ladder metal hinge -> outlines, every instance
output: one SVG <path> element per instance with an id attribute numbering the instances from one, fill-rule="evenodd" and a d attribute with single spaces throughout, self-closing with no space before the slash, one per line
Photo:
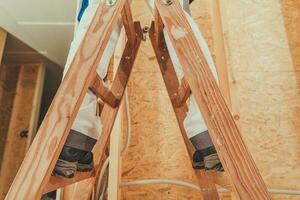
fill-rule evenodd
<path id="1" fill-rule="evenodd" d="M 172 0 L 163 0 L 163 4 L 166 5 L 171 5 L 173 3 Z"/>
<path id="2" fill-rule="evenodd" d="M 115 5 L 117 1 L 118 0 L 106 0 L 106 5 L 111 7 Z"/>
<path id="3" fill-rule="evenodd" d="M 149 34 L 150 28 L 147 26 L 146 26 L 142 29 L 143 39 L 142 37 L 143 41 L 146 41 L 147 37 L 148 32 Z"/>

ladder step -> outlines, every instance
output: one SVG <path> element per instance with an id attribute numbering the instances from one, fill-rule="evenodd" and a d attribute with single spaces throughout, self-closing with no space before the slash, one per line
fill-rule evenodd
<path id="1" fill-rule="evenodd" d="M 177 92 L 174 94 L 173 98 L 175 98 L 176 106 L 177 107 L 181 107 L 185 104 L 187 100 L 190 96 L 192 92 L 191 91 L 190 87 L 186 79 L 185 78 L 184 76 L 181 81 L 180 87 L 179 85 Z"/>
<path id="2" fill-rule="evenodd" d="M 89 88 L 97 97 L 102 99 L 103 102 L 108 104 L 109 105 L 114 108 L 118 107 L 120 103 L 120 99 L 115 96 L 112 92 L 112 91 L 107 88 L 104 84 L 103 81 L 99 75 L 97 74 L 95 78 L 92 83 L 92 84 Z"/>
<path id="3" fill-rule="evenodd" d="M 89 178 L 95 177 L 97 167 L 95 165 L 94 170 L 93 170 L 89 172 L 76 172 L 75 176 L 72 178 L 66 178 L 59 176 L 51 176 L 49 181 L 45 188 L 44 187 L 43 193 L 45 194 L 52 191 L 62 188 L 75 183 L 78 182 L 82 181 Z"/>

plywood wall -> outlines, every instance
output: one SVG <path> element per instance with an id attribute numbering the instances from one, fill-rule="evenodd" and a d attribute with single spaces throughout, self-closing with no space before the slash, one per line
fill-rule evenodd
<path id="1" fill-rule="evenodd" d="M 173 110 L 172 109 L 154 53 L 148 37 L 147 41 L 142 43 L 132 74 L 129 85 L 129 93 L 130 109 L 132 117 L 132 139 L 129 151 L 123 160 L 123 182 L 134 180 L 159 178 L 168 179 L 176 179 L 194 183 L 197 182 L 188 157 Z M 200 199 L 200 192 L 191 189 L 167 185 L 158 185 L 154 186 L 143 186 L 127 188 L 122 188 L 123 198 L 126 199 Z M 142 21 L 143 26 L 150 26 L 152 15 L 144 1 L 135 0 L 132 6 L 134 19 Z M 205 36 L 211 35 L 209 25 L 206 21 L 210 19 L 206 17 L 208 8 L 197 12 L 197 20 L 202 22 L 201 26 L 208 27 L 204 32 Z M 205 7 L 205 1 L 202 0 L 196 3 Z"/>
<path id="2" fill-rule="evenodd" d="M 289 0 L 243 1 L 227 0 L 225 4 L 223 0 L 221 6 L 227 52 L 227 60 L 229 65 L 230 87 L 233 111 L 235 115 L 244 138 L 254 158 L 261 173 L 269 188 L 300 190 L 300 175 L 298 167 L 300 160 L 300 137 L 299 133 L 300 121 L 299 68 L 299 35 L 297 29 L 299 29 L 299 1 L 295 0 Z M 277 196 L 278 199 L 288 199 L 293 197 L 284 196 Z"/>
<path id="3" fill-rule="evenodd" d="M 221 1 L 220 8 L 224 38 L 232 111 L 239 126 L 246 143 L 254 158 L 261 173 L 269 188 L 280 189 L 300 190 L 300 174 L 298 168 L 300 161 L 300 137 L 299 133 L 300 121 L 299 69 L 300 65 L 300 5 L 298 0 L 282 0 L 244 1 L 228 0 Z M 131 145 L 128 153 L 123 160 L 123 182 L 138 179 L 159 178 L 177 179 L 197 183 L 189 162 L 175 119 L 149 40 L 142 44 L 129 85 L 130 107 L 133 124 L 133 136 Z M 158 186 L 143 186 L 122 189 L 124 199 L 199 199 L 199 192 L 175 186 L 160 185 Z M 199 0 L 193 2 L 192 12 L 208 43 L 214 58 L 217 46 L 212 31 L 212 24 L 211 1 Z M 134 18 L 149 26 L 152 16 L 144 2 L 137 0 L 132 5 Z M 300 196 L 274 195 L 274 199 L 299 199 Z M 224 199 L 231 199 L 228 195 Z"/>
<path id="4" fill-rule="evenodd" d="M 30 65 L 23 65 L 16 68 L 15 66 L 10 66 L 5 70 L 13 74 L 8 75 L 16 82 L 4 82 L 6 84 L 5 93 L 9 96 L 5 96 L 2 100 L 6 97 L 7 105 L 0 104 L 4 108 L 8 107 L 8 109 L 1 109 L 1 111 L 6 110 L 4 118 L 7 124 L 0 124 L 3 125 L 8 125 L 3 133 L 6 139 L 4 145 L 3 159 L 1 160 L 0 181 L 0 199 L 4 199 L 9 188 L 25 155 L 30 142 L 30 137 L 36 130 L 37 119 L 39 114 L 40 100 L 44 77 L 44 66 L 40 64 L 34 64 Z M 28 136 L 21 137 L 20 132 L 27 132 Z M 18 73 L 14 73 L 16 69 Z M 16 74 L 18 78 L 15 79 Z M 9 119 L 6 119 L 8 115 Z"/>

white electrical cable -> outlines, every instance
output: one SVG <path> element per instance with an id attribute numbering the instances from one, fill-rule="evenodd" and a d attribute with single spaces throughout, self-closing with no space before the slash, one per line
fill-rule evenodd
<path id="1" fill-rule="evenodd" d="M 121 156 L 124 156 L 127 152 L 130 145 L 131 137 L 132 133 L 131 132 L 131 118 L 129 105 L 129 101 L 127 89 L 125 91 L 125 105 L 127 120 L 127 137 L 126 142 L 121 152 Z M 100 189 L 101 183 L 102 182 L 105 171 L 108 169 L 109 161 L 109 157 L 107 157 L 107 158 L 103 164 L 98 181 L 97 187 L 96 190 L 96 195 L 97 197 L 100 195 L 99 200 L 100 200 L 100 197 L 104 195 L 102 194 L 100 194 Z"/>
<path id="2" fill-rule="evenodd" d="M 167 184 L 181 186 L 186 187 L 200 191 L 200 189 L 197 185 L 190 183 L 178 180 L 157 179 L 147 179 L 143 180 L 137 180 L 129 182 L 121 183 L 120 186 L 122 187 L 126 187 L 144 185 L 163 184 Z M 131 119 L 129 107 L 128 94 L 126 90 L 125 93 L 125 103 L 126 107 L 127 123 L 128 128 L 127 132 L 127 137 L 125 145 L 121 153 L 121 156 L 124 156 L 128 150 L 129 146 L 130 146 L 131 136 Z M 269 192 L 274 194 L 295 195 L 300 195 L 300 191 L 294 190 L 271 189 L 270 190 L 269 188 Z M 102 180 L 105 172 L 108 168 L 107 169 L 109 162 L 109 156 L 104 163 L 100 173 L 99 182 L 100 183 L 101 183 Z M 224 192 L 228 192 L 230 191 L 224 188 L 221 188 L 217 191 L 221 193 Z M 104 191 L 102 191 L 99 200 L 102 200 L 104 195 Z M 97 186 L 99 187 L 100 184 Z M 95 193 L 98 194 L 100 193 Z"/>
<path id="3" fill-rule="evenodd" d="M 127 187 L 144 185 L 163 184 L 175 185 L 180 186 L 186 187 L 200 191 L 201 191 L 199 187 L 199 186 L 196 185 L 188 182 L 177 180 L 159 179 L 146 179 L 142 180 L 137 180 L 129 182 L 125 182 L 120 184 L 121 187 Z M 298 190 L 293 190 L 275 189 L 269 189 L 268 191 L 273 194 L 293 195 L 300 195 L 300 191 Z M 217 190 L 221 193 L 227 192 L 231 192 L 230 191 L 224 188 L 221 188 Z"/>
<path id="4" fill-rule="evenodd" d="M 109 163 L 109 157 L 107 157 L 107 158 L 103 164 L 102 168 L 101 169 L 99 177 L 97 186 L 96 191 L 96 196 L 97 198 L 100 194 L 100 188 L 104 175 L 104 174 L 108 167 Z"/>
<path id="5" fill-rule="evenodd" d="M 124 156 L 127 152 L 130 145 L 131 137 L 132 133 L 131 132 L 131 117 L 130 112 L 129 101 L 127 89 L 126 88 L 125 95 L 125 105 L 127 120 L 127 137 L 125 145 L 122 151 L 121 152 L 121 156 Z"/>

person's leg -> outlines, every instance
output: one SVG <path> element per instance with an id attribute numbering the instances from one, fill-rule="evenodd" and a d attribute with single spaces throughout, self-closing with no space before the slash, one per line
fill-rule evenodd
<path id="1" fill-rule="evenodd" d="M 189 138 L 196 150 L 193 158 L 194 164 L 194 168 L 199 169 L 212 169 L 222 171 L 223 169 L 220 161 L 210 137 L 206 126 L 203 118 L 196 102 L 192 94 L 191 96 L 189 106 L 189 111 L 185 119 L 184 124 L 185 129 Z M 215 66 L 207 45 L 197 25 L 192 18 L 189 13 L 189 9 L 188 2 L 184 1 L 183 0 L 182 5 L 186 12 L 185 13 L 194 33 L 199 45 L 203 52 L 209 66 L 217 82 L 218 82 L 217 74 Z M 184 75 L 180 64 L 174 48 L 168 35 L 165 29 L 164 34 L 168 50 L 178 78 L 182 79 Z"/>
<path id="2" fill-rule="evenodd" d="M 194 164 L 194 168 L 199 169 L 204 169 L 211 170 L 211 169 L 219 171 L 223 171 L 223 167 L 221 163 L 215 148 L 212 142 L 208 131 L 203 118 L 194 97 L 192 95 L 190 99 L 189 111 L 185 120 L 184 125 L 187 133 L 190 139 L 196 150 L 193 159 Z M 198 43 L 211 70 L 218 84 L 218 78 L 215 66 L 213 60 L 206 42 L 199 29 L 197 25 L 189 13 L 185 13 L 188 21 L 191 26 Z"/>
<path id="3" fill-rule="evenodd" d="M 101 134 L 102 128 L 100 117 L 96 115 L 97 103 L 97 97 L 90 91 L 88 91 L 81 105 L 68 137 L 57 162 L 53 174 L 70 178 L 73 177 L 76 171 L 89 171 L 93 169 L 93 155 L 91 151 Z M 99 0 L 93 0 L 86 9 L 82 17 L 77 30 L 76 29 L 76 34 L 72 43 L 64 72 L 65 75 L 84 36 L 90 24 L 98 6 Z M 97 69 L 97 72 L 102 79 L 106 76 L 109 63 L 112 56 L 120 34 L 121 25 L 120 22 L 114 30 L 102 57 Z"/>

